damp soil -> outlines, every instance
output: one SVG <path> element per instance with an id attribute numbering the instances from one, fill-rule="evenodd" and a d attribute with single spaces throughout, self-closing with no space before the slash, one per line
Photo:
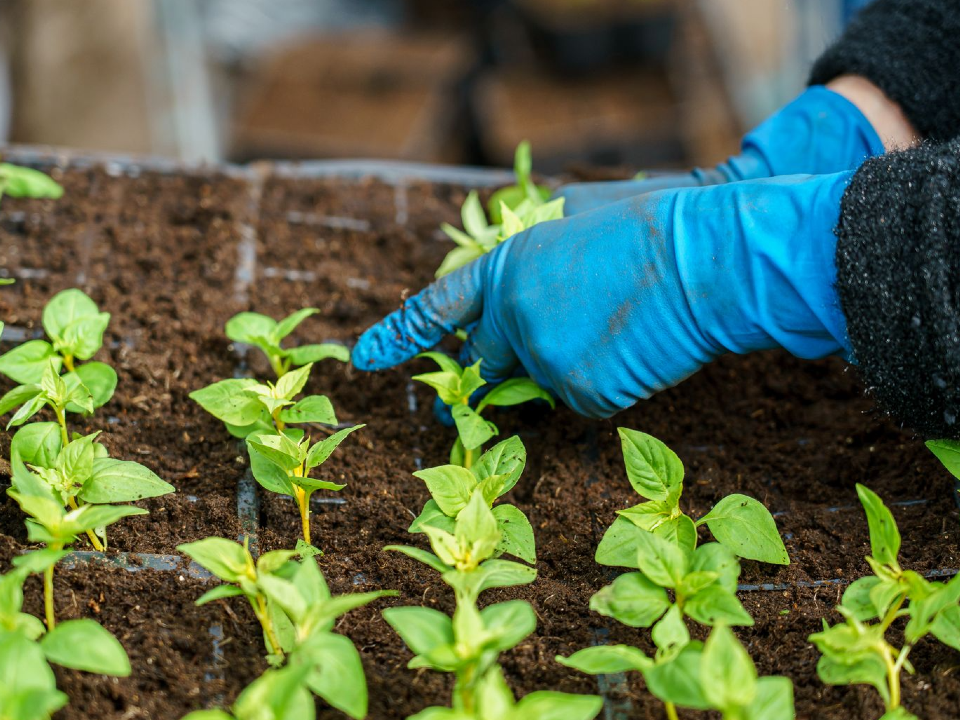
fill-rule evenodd
<path id="1" fill-rule="evenodd" d="M 114 316 L 100 358 L 119 370 L 117 396 L 94 418 L 70 417 L 77 431 L 101 430 L 112 455 L 144 463 L 177 488 L 177 495 L 143 502 L 152 514 L 115 525 L 108 553 L 176 554 L 176 544 L 215 534 L 238 539 L 243 532 L 236 505 L 247 464 L 237 443 L 187 397 L 196 387 L 237 374 L 264 374 L 268 370 L 256 353 L 241 354 L 221 334 L 224 321 L 244 308 L 278 317 L 308 305 L 321 309 L 292 335 L 291 342 L 354 342 L 359 333 L 428 282 L 449 246 L 436 231 L 441 221 L 456 222 L 466 189 L 412 182 L 400 188 L 379 182 L 195 173 L 124 173 L 94 167 L 56 172 L 68 190 L 60 202 L 4 199 L 0 212 L 0 265 L 19 281 L 0 293 L 0 318 L 27 333 L 39 333 L 42 304 L 60 288 L 81 287 Z M 526 407 L 492 416 L 504 435 L 519 433 L 530 453 L 525 474 L 510 496 L 534 524 L 538 544 L 537 581 L 530 586 L 488 592 L 484 603 L 519 597 L 531 602 L 538 615 L 538 631 L 502 658 L 507 678 L 518 695 L 545 688 L 580 693 L 598 692 L 596 680 L 561 667 L 552 658 L 595 643 L 598 635 L 648 648 L 649 635 L 590 613 L 589 598 L 616 574 L 592 561 L 595 547 L 618 510 L 638 502 L 624 475 L 616 426 L 636 428 L 657 436 L 676 450 L 687 468 L 683 507 L 697 517 L 730 492 L 752 494 L 775 512 L 793 562 L 786 568 L 744 562 L 743 584 L 780 586 L 741 594 L 757 625 L 739 632 L 764 674 L 787 674 L 795 683 L 798 718 L 872 720 L 882 713 L 870 689 L 824 687 L 815 676 L 816 652 L 806 639 L 832 611 L 844 584 L 866 573 L 866 524 L 857 504 L 855 483 L 866 483 L 889 502 L 904 531 L 903 565 L 921 571 L 960 568 L 960 528 L 951 479 L 919 442 L 873 410 L 856 376 L 839 361 L 805 362 L 777 353 L 723 359 L 680 385 L 605 422 L 587 421 L 566 410 Z M 314 541 L 326 553 L 319 561 L 335 593 L 391 587 L 401 596 L 351 613 L 337 627 L 360 648 L 370 688 L 370 718 L 396 720 L 449 697 L 449 677 L 405 668 L 411 655 L 379 615 L 390 604 L 416 604 L 451 610 L 453 598 L 431 570 L 381 548 L 392 543 L 423 543 L 405 530 L 428 496 L 413 469 L 444 463 L 455 433 L 432 420 L 430 391 L 408 381 L 425 363 L 373 375 L 325 360 L 313 372 L 308 391 L 329 394 L 342 422 L 366 422 L 321 470 L 324 477 L 348 484 L 340 494 L 317 493 L 312 524 Z M 261 636 L 249 608 L 234 599 L 196 608 L 192 601 L 211 585 L 180 566 L 168 572 L 141 568 L 134 568 L 70 565 L 57 574 L 58 610 L 62 617 L 94 617 L 118 636 L 132 658 L 133 676 L 117 681 L 58 669 L 58 683 L 72 698 L 57 720 L 179 719 L 190 710 L 227 704 L 265 668 Z M 958 654 L 924 640 L 911 656 L 917 672 L 903 681 L 906 706 L 928 720 L 960 716 Z M 293 503 L 261 492 L 256 517 L 260 550 L 293 546 L 301 530 Z M 0 502 L 0 569 L 27 546 L 19 509 L 4 496 Z M 609 693 L 630 718 L 662 718 L 662 710 L 636 676 Z M 29 581 L 26 609 L 40 612 L 39 584 Z M 320 703 L 319 718 L 344 717 Z M 7 455 L 10 436 L 3 434 L 0 451 Z"/>

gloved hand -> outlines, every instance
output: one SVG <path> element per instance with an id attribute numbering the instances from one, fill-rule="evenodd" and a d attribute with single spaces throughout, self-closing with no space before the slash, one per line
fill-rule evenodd
<path id="1" fill-rule="evenodd" d="M 560 187 L 555 196 L 565 198 L 564 214 L 569 216 L 629 197 L 668 188 L 693 187 L 795 174 L 829 174 L 855 169 L 867 158 L 884 153 L 884 146 L 870 122 L 853 103 L 841 95 L 823 86 L 812 86 L 745 136 L 742 142 L 742 153 L 713 168 L 696 169 L 688 173 L 666 174 L 648 179 L 611 182 L 578 183 Z"/>
<path id="2" fill-rule="evenodd" d="M 444 335 L 472 325 L 461 359 L 469 363 L 482 357 L 481 374 L 492 383 L 500 382 L 521 368 L 578 413 L 604 418 L 680 381 L 720 354 L 782 347 L 802 358 L 817 358 L 833 354 L 848 355 L 846 325 L 835 294 L 834 235 L 842 194 L 852 172 L 821 176 L 795 176 L 645 194 L 575 216 L 538 225 L 511 238 L 480 259 L 438 280 L 361 336 L 352 354 L 354 366 L 365 371 L 389 368 L 438 343 Z"/>

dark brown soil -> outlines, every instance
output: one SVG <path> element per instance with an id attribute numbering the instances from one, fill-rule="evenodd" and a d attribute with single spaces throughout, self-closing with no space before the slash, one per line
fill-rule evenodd
<path id="1" fill-rule="evenodd" d="M 456 222 L 464 189 L 413 184 L 402 191 L 376 181 L 266 179 L 256 213 L 256 191 L 245 179 L 211 174 L 114 177 L 99 169 L 65 172 L 66 195 L 59 202 L 4 200 L 0 214 L 0 266 L 23 279 L 0 293 L 0 318 L 11 325 L 38 329 L 42 305 L 56 290 L 79 285 L 114 315 L 101 358 L 115 366 L 121 379 L 116 398 L 93 419 L 70 418 L 78 431 L 101 429 L 112 455 L 144 463 L 177 487 L 179 494 L 143 503 L 152 514 L 123 522 L 111 533 L 111 550 L 174 555 L 176 544 L 213 534 L 240 537 L 236 492 L 247 465 L 237 444 L 187 397 L 194 388 L 235 374 L 239 358 L 222 334 L 223 322 L 241 308 L 281 316 L 306 305 L 321 308 L 290 340 L 353 342 L 358 334 L 427 282 L 449 245 L 435 239 L 440 221 Z M 684 508 L 697 516 L 730 491 L 750 493 L 775 511 L 794 563 L 782 569 L 746 562 L 742 582 L 787 584 L 858 577 L 865 572 L 866 526 L 853 485 L 863 481 L 891 503 L 926 502 L 893 507 L 904 534 L 903 565 L 923 571 L 960 567 L 960 532 L 951 479 L 919 442 L 872 411 L 855 376 L 839 362 L 805 362 L 775 353 L 724 359 L 679 386 L 606 422 L 587 421 L 567 412 L 527 408 L 495 415 L 504 436 L 519 432 L 529 451 L 528 467 L 511 500 L 527 513 L 537 533 L 539 578 L 532 586 L 487 593 L 485 601 L 527 598 L 539 614 L 537 633 L 502 658 L 508 680 L 518 695 L 542 688 L 596 693 L 597 683 L 552 661 L 596 641 L 596 632 L 649 649 L 649 633 L 626 628 L 589 612 L 589 596 L 611 580 L 611 571 L 593 563 L 594 548 L 618 509 L 637 503 L 622 469 L 616 426 L 643 429 L 675 448 L 687 467 Z M 449 678 L 404 668 L 410 655 L 379 614 L 391 602 L 452 609 L 451 595 L 431 570 L 381 548 L 390 543 L 423 543 L 404 531 L 428 495 L 411 470 L 444 462 L 455 432 L 435 424 L 427 388 L 408 390 L 409 376 L 428 362 L 371 376 L 327 360 L 314 371 L 309 390 L 331 395 L 342 421 L 367 423 L 321 470 L 326 477 L 347 482 L 340 506 L 320 497 L 313 518 L 314 541 L 326 552 L 320 562 L 335 592 L 394 587 L 401 596 L 349 614 L 337 627 L 360 647 L 370 687 L 370 718 L 400 719 L 449 697 Z M 80 566 L 58 571 L 58 610 L 62 617 L 94 616 L 121 639 L 132 659 L 135 674 L 121 681 L 58 670 L 59 683 L 72 699 L 57 720 L 180 719 L 188 710 L 228 703 L 265 667 L 261 636 L 250 610 L 235 599 L 195 609 L 192 601 L 210 586 L 180 569 L 168 572 Z M 882 713 L 876 698 L 867 688 L 825 688 L 815 676 L 816 653 L 806 639 L 833 610 L 841 585 L 742 594 L 758 624 L 740 633 L 764 674 L 787 674 L 796 684 L 798 718 L 873 720 Z M 911 656 L 918 673 L 904 681 L 906 705 L 928 720 L 945 720 L 960 715 L 956 653 L 924 640 Z M 291 547 L 299 535 L 299 520 L 292 502 L 260 493 L 260 549 Z M 26 546 L 19 509 L 5 497 L 0 502 L 0 570 Z M 630 718 L 662 718 L 662 710 L 636 677 L 611 695 L 631 705 Z M 252 285 L 235 284 L 242 240 L 255 232 L 257 271 Z M 28 584 L 28 611 L 40 612 L 39 584 Z M 250 353 L 247 371 L 266 373 L 262 360 Z M 320 705 L 320 718 L 343 717 Z M 2 436 L 0 452 L 7 454 L 10 437 Z"/>

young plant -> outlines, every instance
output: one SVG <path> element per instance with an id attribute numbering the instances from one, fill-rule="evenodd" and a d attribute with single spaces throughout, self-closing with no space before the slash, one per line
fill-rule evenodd
<path id="1" fill-rule="evenodd" d="M 269 671 L 242 694 L 233 708 L 234 716 L 239 720 L 262 715 L 250 715 L 258 702 L 275 709 L 277 718 L 301 719 L 310 715 L 296 714 L 296 709 L 312 705 L 308 690 L 351 717 L 360 719 L 366 715 L 368 700 L 366 683 L 359 654 L 349 639 L 332 631 L 337 621 L 344 614 L 380 598 L 397 595 L 396 591 L 380 591 L 332 596 L 320 570 L 311 556 L 298 563 L 291 560 L 297 553 L 289 551 L 268 552 L 255 561 L 246 546 L 220 538 L 207 538 L 178 548 L 227 584 L 213 588 L 196 601 L 198 606 L 214 600 L 242 595 L 248 599 L 263 629 L 270 663 L 281 670 Z M 191 719 L 231 717 L 219 710 L 206 715 L 194 714 Z M 285 705 L 281 695 L 287 696 L 292 705 Z M 274 693 L 280 687 L 286 690 L 281 694 Z"/>
<path id="2" fill-rule="evenodd" d="M 488 207 L 492 222 L 488 222 L 476 191 L 470 191 L 461 209 L 462 231 L 447 223 L 440 225 L 443 232 L 459 246 L 449 252 L 436 272 L 436 277 L 441 277 L 480 257 L 517 233 L 544 221 L 563 218 L 564 198 L 549 201 L 550 192 L 548 188 L 536 186 L 530 178 L 531 168 L 530 145 L 525 141 L 518 145 L 515 156 L 515 169 L 518 184 L 497 190 L 491 197 Z"/>
<path id="3" fill-rule="evenodd" d="M 599 564 L 636 568 L 638 543 L 646 539 L 646 533 L 652 533 L 690 554 L 697 545 L 697 528 L 706 524 L 719 543 L 740 557 L 775 564 L 789 564 L 789 558 L 770 512 L 757 500 L 741 494 L 733 494 L 724 498 L 708 513 L 696 521 L 682 512 L 679 502 L 683 488 L 684 468 L 676 454 L 660 441 L 644 433 L 619 427 L 628 479 L 634 489 L 646 502 L 618 512 L 619 516 L 606 532 L 597 549 L 596 560 Z"/>
<path id="4" fill-rule="evenodd" d="M 288 349 L 281 348 L 282 341 L 306 318 L 320 311 L 316 308 L 304 308 L 278 322 L 267 316 L 251 312 L 242 312 L 234 316 L 226 323 L 225 330 L 227 337 L 235 342 L 256 346 L 264 353 L 277 377 L 280 378 L 293 368 L 302 366 L 328 358 L 333 358 L 345 363 L 349 361 L 349 350 L 341 345 L 328 343 L 307 345 Z"/>
<path id="5" fill-rule="evenodd" d="M 822 631 L 808 638 L 822 653 L 816 669 L 822 681 L 828 684 L 868 684 L 877 689 L 886 706 L 888 719 L 905 719 L 914 717 L 901 707 L 900 674 L 903 669 L 913 673 L 908 656 L 914 645 L 925 636 L 930 635 L 952 648 L 960 650 L 960 575 L 945 583 L 931 582 L 916 572 L 902 569 L 898 558 L 901 542 L 900 534 L 892 514 L 875 493 L 858 483 L 857 492 L 866 513 L 870 533 L 871 555 L 865 558 L 874 574 L 858 579 L 847 588 L 837 609 L 845 621 L 831 627 L 824 621 Z M 888 632 L 899 618 L 909 618 L 903 630 L 904 644 L 899 648 L 888 639 Z"/>
<path id="6" fill-rule="evenodd" d="M 677 707 L 718 711 L 724 720 L 793 720 L 795 716 L 792 684 L 788 678 L 776 676 L 758 677 L 754 663 L 727 625 L 721 624 L 714 628 L 705 644 L 691 639 L 682 621 L 677 615 L 669 627 L 653 634 L 658 649 L 655 658 L 651 659 L 637 648 L 625 645 L 601 646 L 583 649 L 568 658 L 558 656 L 557 660 L 565 665 L 593 675 L 638 671 L 643 674 L 648 690 L 665 704 L 668 720 L 678 720 Z"/>
<path id="7" fill-rule="evenodd" d="M 450 407 L 452 416 L 458 432 L 458 437 L 451 451 L 449 463 L 470 469 L 484 444 L 499 432 L 495 425 L 480 415 L 488 406 L 511 406 L 538 399 L 544 400 L 553 408 L 555 403 L 551 395 L 528 377 L 509 379 L 494 388 L 482 398 L 475 409 L 468 404 L 475 391 L 487 384 L 479 373 L 480 360 L 465 368 L 441 352 L 424 352 L 417 356 L 431 359 L 440 367 L 440 371 L 416 375 L 412 379 L 428 385 L 436 390 L 441 402 Z"/>
<path id="8" fill-rule="evenodd" d="M 37 170 L 8 163 L 0 162 L 0 197 L 5 194 L 11 197 L 48 198 L 57 199 L 61 197 L 64 189 L 55 181 L 47 175 Z"/>
<path id="9" fill-rule="evenodd" d="M 342 491 L 345 485 L 308 477 L 310 471 L 324 463 L 348 435 L 365 426 L 359 425 L 343 429 L 318 442 L 311 444 L 310 439 L 296 429 L 277 434 L 255 434 L 247 437 L 247 445 L 253 476 L 261 486 L 270 491 L 293 498 L 297 505 L 300 515 L 304 542 L 298 542 L 297 548 L 298 552 L 318 552 L 312 545 L 310 527 L 310 500 L 313 493 L 318 490 Z"/>
<path id="10" fill-rule="evenodd" d="M 0 357 L 0 372 L 25 387 L 39 385 L 51 365 L 58 376 L 64 367 L 67 371 L 62 377 L 67 389 L 84 397 L 71 399 L 63 408 L 68 411 L 90 413 L 110 400 L 117 386 L 117 376 L 113 368 L 103 362 L 86 362 L 81 365 L 76 362 L 90 360 L 102 346 L 104 333 L 110 320 L 110 313 L 100 312 L 95 302 L 80 290 L 68 289 L 56 294 L 45 306 L 42 316 L 42 324 L 50 342 L 38 339 L 25 342 Z M 6 412 L 15 405 L 6 405 L 12 395 L 21 389 L 16 387 L 0 403 Z"/>
<path id="11" fill-rule="evenodd" d="M 28 471 L 21 463 L 13 463 L 13 486 L 7 490 L 7 494 L 16 501 L 27 515 L 27 537 L 30 542 L 43 543 L 46 548 L 18 558 L 14 563 L 28 566 L 31 572 L 43 573 L 45 617 L 48 631 L 53 631 L 56 626 L 53 586 L 54 568 L 57 562 L 69 553 L 68 549 L 83 532 L 91 536 L 95 532 L 105 536 L 105 528 L 124 517 L 147 514 L 146 510 L 130 506 L 100 505 L 87 504 L 75 509 L 65 510 L 61 493 L 38 475 Z"/>
<path id="12" fill-rule="evenodd" d="M 57 689 L 51 663 L 65 667 L 99 674 L 126 677 L 131 671 L 126 652 L 114 636 L 93 620 L 87 619 L 72 620 L 61 623 L 50 632 L 46 632 L 43 623 L 31 615 L 22 612 L 24 581 L 36 565 L 36 553 L 15 559 L 16 567 L 5 575 L 0 575 L 0 720 L 48 720 L 52 714 L 69 703 L 67 696 Z"/>
<path id="13" fill-rule="evenodd" d="M 316 720 L 316 704 L 305 683 L 309 668 L 305 666 L 290 666 L 278 669 L 270 669 L 266 671 L 243 690 L 232 705 L 230 712 L 218 709 L 194 711 L 185 716 L 182 720 Z"/>
<path id="14" fill-rule="evenodd" d="M 412 474 L 424 481 L 431 495 L 420 514 L 407 530 L 411 533 L 424 533 L 427 526 L 451 533 L 455 533 L 456 519 L 469 501 L 476 489 L 480 488 L 483 499 L 492 512 L 501 537 L 494 550 L 493 557 L 509 554 L 531 564 L 536 562 L 535 538 L 531 524 L 524 514 L 512 504 L 492 504 L 512 489 L 518 481 L 526 463 L 526 450 L 519 437 L 514 436 L 499 443 L 479 457 L 469 470 L 453 465 L 425 469 Z"/>
<path id="15" fill-rule="evenodd" d="M 314 363 L 309 363 L 286 373 L 275 382 L 262 383 L 253 378 L 239 378 L 223 380 L 191 393 L 190 397 L 208 412 L 222 421 L 233 436 L 243 439 L 255 434 L 284 432 L 288 425 L 311 423 L 336 425 L 337 421 L 332 404 L 326 396 L 310 395 L 295 401 L 306 384 Z"/>
<path id="16" fill-rule="evenodd" d="M 482 488 L 477 487 L 455 519 L 453 533 L 424 524 L 422 529 L 428 536 L 433 553 L 415 547 L 389 546 L 385 549 L 401 552 L 439 572 L 444 582 L 454 590 L 456 608 L 452 618 L 435 609 L 414 606 L 389 608 L 383 611 L 384 617 L 415 655 L 407 667 L 426 668 L 455 674 L 452 709 L 462 715 L 450 715 L 447 709 L 431 708 L 415 717 L 479 717 L 481 687 L 486 677 L 496 667 L 499 654 L 516 646 L 535 629 L 536 617 L 532 607 L 526 601 L 516 600 L 490 605 L 481 610 L 477 609 L 477 598 L 486 589 L 528 584 L 536 578 L 536 570 L 519 563 L 494 558 L 502 537 L 496 519 L 484 497 Z"/>

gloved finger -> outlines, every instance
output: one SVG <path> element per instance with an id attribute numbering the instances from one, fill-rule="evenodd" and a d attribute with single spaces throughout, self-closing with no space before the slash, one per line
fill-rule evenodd
<path id="1" fill-rule="evenodd" d="M 568 184 L 559 188 L 553 197 L 561 197 L 565 199 L 563 216 L 567 217 L 595 209 L 601 206 L 646 193 L 665 189 L 695 186 L 702 183 L 691 173 L 675 173 L 634 180 L 611 181 Z"/>
<path id="2" fill-rule="evenodd" d="M 413 297 L 404 302 L 400 308 L 363 333 L 352 351 L 352 364 L 359 369 L 369 371 L 393 367 L 434 346 L 446 335 L 478 319 L 482 309 L 482 278 L 487 264 L 486 256 L 441 278 Z"/>
<path id="3" fill-rule="evenodd" d="M 463 346 L 460 355 L 460 363 L 465 367 L 481 360 L 479 368 L 480 375 L 489 385 L 480 389 L 489 391 L 490 386 L 498 384 L 511 377 L 520 362 L 512 347 L 501 334 L 494 332 L 491 320 L 483 320 L 473 328 Z"/>

